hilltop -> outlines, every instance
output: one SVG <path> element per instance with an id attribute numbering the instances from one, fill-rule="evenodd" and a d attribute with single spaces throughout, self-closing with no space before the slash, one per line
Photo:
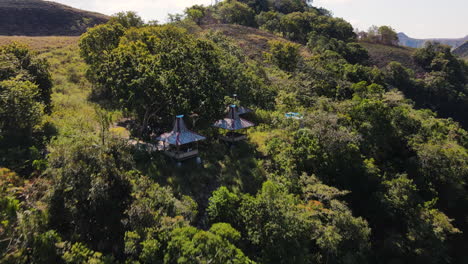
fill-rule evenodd
<path id="1" fill-rule="evenodd" d="M 398 33 L 399 40 L 400 44 L 401 45 L 414 48 L 419 48 L 423 47 L 426 42 L 431 41 L 439 42 L 439 43 L 451 46 L 451 47 L 456 48 L 458 47 L 467 41 L 468 41 L 468 35 L 463 38 L 457 38 L 451 39 L 445 38 L 423 39 L 418 39 L 412 38 L 408 36 L 404 33 Z"/>
<path id="2" fill-rule="evenodd" d="M 249 58 L 253 59 L 262 60 L 262 56 L 264 53 L 269 51 L 268 41 L 275 40 L 281 40 L 285 42 L 292 42 L 279 36 L 260 29 L 240 25 L 224 24 L 209 24 L 201 26 L 202 30 L 198 33 L 205 34 L 210 31 L 217 31 L 231 38 L 239 45 Z M 399 46 L 393 46 L 363 42 L 359 42 L 368 51 L 370 58 L 370 64 L 382 68 L 386 66 L 389 62 L 395 61 L 399 62 L 404 66 L 411 69 L 417 73 L 423 72 L 423 69 L 416 64 L 413 59 L 412 56 L 416 49 L 414 48 Z M 304 45 L 300 45 L 300 55 L 306 58 L 311 56 L 310 52 Z"/>
<path id="3" fill-rule="evenodd" d="M 468 60 L 468 41 L 454 50 L 453 53 L 464 59 Z"/>
<path id="4" fill-rule="evenodd" d="M 78 36 L 85 32 L 88 28 L 98 24 L 105 23 L 109 18 L 102 14 L 76 9 L 68 6 L 52 2 L 39 0 L 2 0 L 0 3 L 0 35 L 6 35 L 10 36 L 15 35 L 38 36 Z"/>
<path id="5" fill-rule="evenodd" d="M 210 31 L 215 31 L 220 32 L 224 35 L 229 37 L 236 41 L 236 43 L 246 54 L 249 58 L 254 59 L 261 59 L 264 52 L 268 52 L 269 48 L 268 41 L 275 40 L 280 40 L 286 42 L 292 42 L 286 39 L 266 31 L 250 27 L 240 25 L 226 24 L 209 24 L 201 26 L 201 34 L 205 34 Z M 311 55 L 309 50 L 305 46 L 301 45 L 300 50 L 301 55 L 305 57 L 310 57 Z"/>
<path id="6" fill-rule="evenodd" d="M 379 68 L 382 68 L 388 65 L 391 61 L 396 61 L 400 63 L 404 66 L 411 69 L 417 73 L 423 72 L 422 68 L 416 64 L 412 57 L 413 53 L 417 50 L 415 48 L 400 46 L 393 46 L 363 42 L 359 42 L 368 52 L 370 57 L 370 61 L 371 65 L 375 65 Z"/>

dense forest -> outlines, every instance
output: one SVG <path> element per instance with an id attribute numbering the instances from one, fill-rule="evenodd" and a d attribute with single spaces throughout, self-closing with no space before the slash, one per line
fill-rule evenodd
<path id="1" fill-rule="evenodd" d="M 196 5 L 186 9 L 184 13 L 169 15 L 169 23 L 145 22 L 133 12 L 118 13 L 106 23 L 90 29 L 80 37 L 79 45 L 38 53 L 19 43 L 0 46 L 0 263 L 344 263 L 468 263 L 468 132 L 468 64 L 451 53 L 450 47 L 430 42 L 410 55 L 418 70 L 407 68 L 397 61 L 378 68 L 372 63 L 362 41 L 397 46 L 396 33 L 387 25 L 358 35 L 349 23 L 304 0 L 226 0 L 209 7 Z M 179 163 L 148 147 L 155 143 L 155 136 L 171 130 L 175 115 L 184 114 L 187 126 L 208 139 L 199 144 L 201 163 L 194 159 Z M 257 125 L 247 131 L 248 140 L 228 145 L 219 139 L 223 131 L 211 125 L 223 116 L 229 104 L 239 104 L 255 111 L 245 116 Z M 229 30 L 254 32 L 249 43 L 225 34 Z M 285 118 L 288 112 L 300 113 L 300 119 Z"/>

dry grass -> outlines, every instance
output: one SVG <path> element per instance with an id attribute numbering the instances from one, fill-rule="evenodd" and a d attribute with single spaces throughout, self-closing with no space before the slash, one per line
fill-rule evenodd
<path id="1" fill-rule="evenodd" d="M 218 31 L 227 36 L 235 40 L 237 45 L 239 45 L 249 58 L 254 59 L 262 59 L 263 55 L 263 52 L 268 52 L 269 50 L 268 41 L 273 40 L 279 40 L 287 42 L 291 42 L 281 37 L 268 32 L 253 28 L 239 25 L 225 24 L 213 24 L 211 25 L 202 25 L 202 34 L 211 31 L 209 30 Z M 307 48 L 301 45 L 300 52 L 303 57 L 310 57 L 311 55 Z"/>
<path id="2" fill-rule="evenodd" d="M 385 45 L 368 43 L 364 42 L 359 42 L 363 47 L 367 49 L 371 58 L 371 64 L 381 68 L 385 67 L 389 62 L 396 61 L 400 63 L 404 66 L 411 69 L 417 73 L 423 72 L 423 69 L 416 64 L 412 58 L 412 54 L 416 51 L 416 49 L 407 47 L 397 46 L 389 46 Z"/>
<path id="3" fill-rule="evenodd" d="M 79 38 L 78 36 L 54 36 L 40 37 L 18 36 L 0 36 L 0 46 L 8 44 L 12 42 L 18 42 L 23 43 L 27 45 L 32 49 L 40 53 L 49 52 L 56 49 L 59 49 L 73 45 L 77 45 Z"/>

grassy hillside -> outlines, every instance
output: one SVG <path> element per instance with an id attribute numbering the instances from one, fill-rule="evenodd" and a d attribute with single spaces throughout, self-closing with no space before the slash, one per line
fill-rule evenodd
<path id="1" fill-rule="evenodd" d="M 413 48 L 397 46 L 391 46 L 361 42 L 360 44 L 368 50 L 370 56 L 371 64 L 381 68 L 385 67 L 389 62 L 394 61 L 400 62 L 404 66 L 413 70 L 417 73 L 424 71 L 420 67 L 416 65 L 412 58 L 412 54 L 414 53 L 415 49 Z"/>
<path id="2" fill-rule="evenodd" d="M 213 24 L 209 25 L 203 25 L 201 33 L 203 34 L 212 31 L 217 31 L 223 34 L 236 40 L 236 44 L 239 45 L 249 58 L 254 59 L 258 59 L 262 57 L 263 52 L 268 51 L 268 41 L 273 40 L 283 40 L 289 42 L 289 41 L 278 36 L 265 31 L 254 28 L 239 25 L 225 24 Z M 302 56 L 307 57 L 311 55 L 306 47 L 301 47 L 300 51 Z"/>
<path id="3" fill-rule="evenodd" d="M 54 35 L 59 36 L 71 36 L 80 35 L 85 32 L 87 28 L 107 21 L 108 17 L 104 15 L 77 9 L 57 3 L 39 0 L 2 0 L 0 3 L 0 35 L 5 35 L 50 36 Z"/>
<path id="4" fill-rule="evenodd" d="M 213 31 L 217 31 L 235 40 L 237 45 L 239 45 L 249 58 L 257 60 L 262 60 L 263 53 L 268 51 L 268 41 L 273 40 L 280 40 L 289 41 L 281 37 L 262 30 L 239 25 L 223 24 L 213 24 L 209 25 L 203 25 L 200 33 L 203 34 Z M 415 50 L 415 48 L 390 46 L 378 44 L 375 44 L 364 42 L 359 43 L 369 52 L 371 64 L 381 68 L 385 67 L 390 61 L 396 61 L 418 73 L 423 71 L 420 67 L 416 65 L 412 58 L 412 55 Z M 300 49 L 302 57 L 310 57 L 311 55 L 310 51 L 303 45 Z"/>
<path id="5" fill-rule="evenodd" d="M 18 36 L 0 36 L 0 46 L 8 44 L 14 42 L 18 42 L 23 43 L 27 45 L 32 49 L 41 53 L 50 51 L 70 46 L 71 45 L 77 45 L 79 38 L 78 36 L 44 36 L 40 37 Z"/>

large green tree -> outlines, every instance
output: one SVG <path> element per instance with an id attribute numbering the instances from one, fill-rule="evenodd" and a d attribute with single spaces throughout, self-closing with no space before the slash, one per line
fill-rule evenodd
<path id="1" fill-rule="evenodd" d="M 126 209 L 130 202 L 130 184 L 126 176 L 126 172 L 131 169 L 132 161 L 125 146 L 118 142 L 110 141 L 103 145 L 99 145 L 89 138 L 82 138 L 78 141 L 70 139 L 56 141 L 50 146 L 51 151 L 49 158 L 49 168 L 45 173 L 51 180 L 51 188 L 49 202 L 49 226 L 60 233 L 64 239 L 88 244 L 94 250 L 121 255 L 124 247 L 124 227 L 122 221 Z"/>
<path id="2" fill-rule="evenodd" d="M 46 112 L 51 112 L 51 95 L 52 81 L 49 69 L 49 65 L 47 61 L 38 57 L 36 53 L 32 51 L 25 45 L 14 42 L 14 43 L 0 47 L 0 81 L 14 79 L 24 81 L 29 81 L 37 85 L 39 90 L 36 99 L 44 104 Z"/>

